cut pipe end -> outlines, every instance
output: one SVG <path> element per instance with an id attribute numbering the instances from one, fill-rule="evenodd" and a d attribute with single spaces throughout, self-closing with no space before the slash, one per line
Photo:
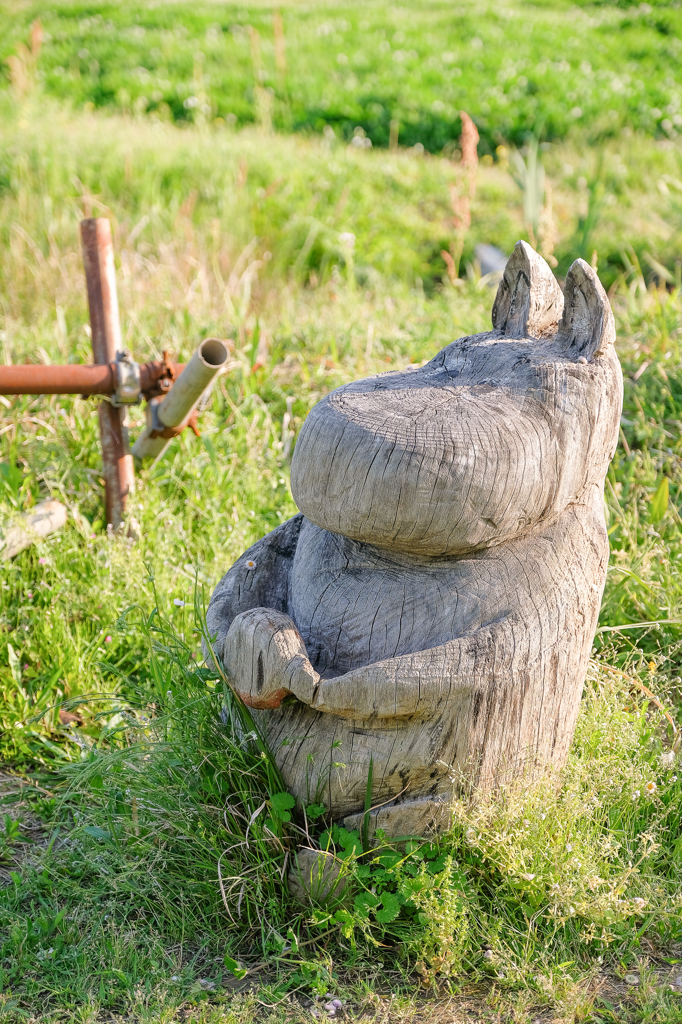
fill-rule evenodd
<path id="1" fill-rule="evenodd" d="M 220 368 L 227 362 L 228 356 L 228 349 L 224 342 L 218 339 L 212 338 L 204 340 L 198 348 L 197 353 L 202 362 L 207 366 L 213 368 Z"/>
<path id="2" fill-rule="evenodd" d="M 220 373 L 228 359 L 228 343 L 215 338 L 207 338 L 200 344 L 169 392 L 161 401 L 147 407 L 147 425 L 133 446 L 132 453 L 137 460 L 152 457 L 156 459 L 161 456 L 170 442 L 166 427 L 173 433 L 179 432 L 173 429 L 184 427 L 206 390 Z"/>

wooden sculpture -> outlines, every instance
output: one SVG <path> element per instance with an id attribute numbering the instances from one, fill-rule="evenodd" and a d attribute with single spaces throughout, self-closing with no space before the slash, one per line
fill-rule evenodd
<path id="1" fill-rule="evenodd" d="M 334 818 L 356 828 L 362 818 L 371 761 L 373 824 L 393 835 L 422 834 L 445 821 L 453 776 L 484 788 L 540 762 L 563 763 L 571 743 L 606 576 L 609 549 L 603 510 L 603 484 L 617 441 L 623 392 L 613 315 L 596 273 L 581 259 L 571 265 L 563 294 L 546 262 L 522 241 L 509 259 L 492 310 L 493 331 L 453 341 L 423 367 L 389 372 L 337 388 L 312 409 L 301 430 L 291 467 L 292 494 L 301 512 L 252 546 L 227 573 L 213 594 L 207 618 L 215 652 L 236 692 L 253 709 L 290 790 L 301 804 L 322 800 Z"/>

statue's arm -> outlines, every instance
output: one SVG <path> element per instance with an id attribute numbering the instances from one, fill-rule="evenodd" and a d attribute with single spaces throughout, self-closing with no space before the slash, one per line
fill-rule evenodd
<path id="1" fill-rule="evenodd" d="M 478 678 L 489 674 L 494 663 L 498 669 L 505 660 L 504 643 L 506 622 L 485 627 L 470 635 L 458 638 L 428 649 L 384 660 L 331 679 L 322 679 L 317 687 L 311 705 L 314 709 L 354 720 L 409 718 L 429 718 L 458 691 L 474 688 Z"/>
<path id="2" fill-rule="evenodd" d="M 285 614 L 288 610 L 289 583 L 291 567 L 296 550 L 303 516 L 298 514 L 291 519 L 283 523 L 249 548 L 228 571 L 217 586 L 211 599 L 206 618 L 208 636 L 212 638 L 211 645 L 214 654 L 222 661 L 225 638 L 235 618 L 242 613 L 253 608 L 272 609 Z M 205 642 L 204 654 L 210 661 L 210 652 Z"/>
<path id="3" fill-rule="evenodd" d="M 290 693 L 314 709 L 354 721 L 430 717 L 456 690 L 486 688 L 494 679 L 501 694 L 512 677 L 523 690 L 523 679 L 544 677 L 544 663 L 574 651 L 579 661 L 588 655 L 596 625 L 608 558 L 608 541 L 604 524 L 601 488 L 594 488 L 590 505 L 569 507 L 559 521 L 538 535 L 522 539 L 493 555 L 508 568 L 503 578 L 514 581 L 517 612 L 502 612 L 493 622 L 441 644 L 366 665 L 333 678 L 321 678 L 310 663 L 303 640 L 288 612 L 253 606 L 235 618 L 224 641 L 221 657 L 226 671 L 243 699 L 255 707 L 274 708 Z"/>
<path id="4" fill-rule="evenodd" d="M 384 660 L 331 679 L 322 679 L 310 664 L 302 638 L 288 615 L 266 608 L 253 608 L 239 615 L 234 621 L 223 643 L 222 661 L 227 675 L 242 699 L 250 706 L 263 709 L 278 707 L 286 696 L 293 695 L 313 709 L 357 721 L 383 719 L 431 717 L 439 706 L 455 692 L 474 685 L 479 675 L 489 673 L 493 661 L 498 670 L 505 659 L 505 623 L 498 623 L 433 648 Z"/>

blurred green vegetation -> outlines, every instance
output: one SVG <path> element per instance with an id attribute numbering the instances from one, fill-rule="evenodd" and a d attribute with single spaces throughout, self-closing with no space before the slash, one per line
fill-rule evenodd
<path id="1" fill-rule="evenodd" d="M 39 80 L 48 93 L 77 106 L 90 104 L 185 122 L 221 119 L 228 123 L 272 122 L 278 129 L 320 132 L 327 126 L 347 142 L 361 128 L 375 146 L 388 146 L 392 120 L 398 127 L 401 146 L 421 145 L 433 153 L 455 147 L 460 131 L 459 110 L 464 109 L 474 117 L 481 135 L 481 153 L 493 153 L 501 143 L 523 144 L 529 133 L 552 142 L 579 128 L 591 142 L 618 135 L 625 126 L 661 138 L 675 138 L 682 123 L 682 96 L 679 79 L 682 57 L 682 11 L 677 4 L 573 3 L 568 0 L 487 2 L 430 0 L 392 6 L 376 0 L 361 4 L 226 4 L 171 2 L 157 4 L 55 1 L 47 10 L 44 4 L 0 5 L 0 60 L 13 53 L 36 17 L 41 19 L 45 35 L 37 64 Z"/>

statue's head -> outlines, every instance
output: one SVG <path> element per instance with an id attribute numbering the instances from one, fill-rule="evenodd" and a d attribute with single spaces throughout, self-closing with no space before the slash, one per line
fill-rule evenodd
<path id="1" fill-rule="evenodd" d="M 294 499 L 306 517 L 324 529 L 384 548 L 425 556 L 454 556 L 497 544 L 551 522 L 571 503 L 592 500 L 594 488 L 601 488 L 617 442 L 622 396 L 622 378 L 614 346 L 615 326 L 609 302 L 595 271 L 581 259 L 573 264 L 566 277 L 564 294 L 545 261 L 524 242 L 518 242 L 508 262 L 492 309 L 493 331 L 456 340 L 421 368 L 390 372 L 339 387 L 313 408 L 302 427 L 292 462 L 291 482 Z"/>

